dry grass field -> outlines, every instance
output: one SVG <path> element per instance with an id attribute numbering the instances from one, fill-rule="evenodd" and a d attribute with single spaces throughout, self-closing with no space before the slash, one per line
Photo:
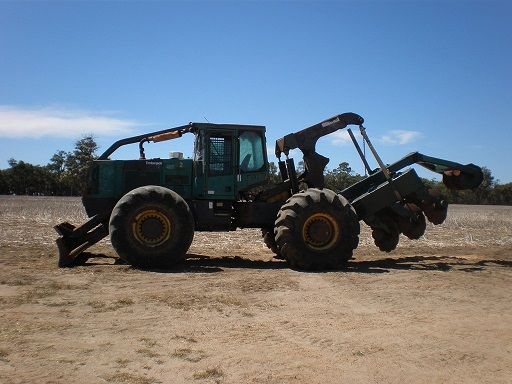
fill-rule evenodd
<path id="1" fill-rule="evenodd" d="M 311 273 L 290 270 L 264 247 L 258 230 L 244 230 L 231 233 L 197 233 L 185 264 L 174 271 L 142 271 L 116 262 L 115 254 L 106 239 L 89 250 L 96 256 L 85 265 L 70 269 L 58 269 L 53 225 L 66 219 L 79 224 L 86 218 L 78 198 L 16 197 L 0 196 L 0 383 L 323 383 L 511 383 L 512 372 L 512 207 L 451 206 L 446 223 L 436 227 L 429 225 L 426 235 L 417 242 L 402 238 L 398 249 L 389 254 L 380 253 L 373 245 L 368 227 L 362 230 L 360 245 L 346 270 Z"/>

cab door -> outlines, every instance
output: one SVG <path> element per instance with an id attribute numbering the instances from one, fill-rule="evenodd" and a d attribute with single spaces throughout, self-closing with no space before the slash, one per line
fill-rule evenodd
<path id="1" fill-rule="evenodd" d="M 207 156 L 205 180 L 206 198 L 211 199 L 229 199 L 233 200 L 235 197 L 235 184 L 234 186 L 235 175 L 234 158 L 235 160 L 234 145 L 234 131 L 211 131 L 206 136 L 206 150 Z"/>
<path id="2" fill-rule="evenodd" d="M 240 130 L 238 137 L 238 150 L 239 148 L 238 158 L 237 190 L 240 191 L 246 190 L 264 183 L 267 177 L 267 161 L 265 147 L 264 131 L 258 130 Z"/>

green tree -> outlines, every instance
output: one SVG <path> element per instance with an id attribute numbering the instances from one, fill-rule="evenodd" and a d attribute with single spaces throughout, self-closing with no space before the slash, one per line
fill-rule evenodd
<path id="1" fill-rule="evenodd" d="M 50 160 L 49 164 L 47 166 L 50 171 L 51 172 L 57 175 L 61 175 L 66 169 L 66 160 L 69 155 L 70 154 L 62 150 L 59 150 L 54 154 Z"/>
<path id="2" fill-rule="evenodd" d="M 46 167 L 35 165 L 10 158 L 8 161 L 10 168 L 2 172 L 4 176 L 8 191 L 13 193 L 22 195 L 47 194 L 51 194 L 53 184 L 51 174 Z"/>
<path id="3" fill-rule="evenodd" d="M 281 179 L 279 175 L 277 166 L 276 165 L 274 162 L 269 162 L 268 173 L 268 182 L 271 184 L 275 184 L 279 183 Z"/>
<path id="4" fill-rule="evenodd" d="M 487 201 L 489 204 L 502 205 L 512 205 L 512 183 L 502 184 L 495 184 L 493 188 L 489 191 Z"/>
<path id="5" fill-rule="evenodd" d="M 473 203 L 482 204 L 488 204 L 488 198 L 492 189 L 496 186 L 496 181 L 490 169 L 484 166 L 481 168 L 484 175 L 483 180 L 479 187 L 474 190 L 474 194 L 477 200 Z"/>
<path id="6" fill-rule="evenodd" d="M 6 171 L 4 170 L 0 170 L 0 194 L 8 194 L 9 192 L 9 187 L 7 181 L 6 175 Z"/>
<path id="7" fill-rule="evenodd" d="M 53 180 L 54 185 L 53 190 L 53 194 L 60 195 L 69 194 L 72 189 L 70 184 L 71 178 L 66 173 L 66 163 L 68 156 L 71 154 L 62 150 L 58 150 L 52 157 L 46 167 L 49 171 Z"/>
<path id="8" fill-rule="evenodd" d="M 326 187 L 335 191 L 340 191 L 346 188 L 363 179 L 364 177 L 358 174 L 354 173 L 350 166 L 348 162 L 343 162 L 338 165 L 338 167 L 330 171 L 327 171 L 324 176 L 325 184 Z"/>
<path id="9" fill-rule="evenodd" d="M 72 152 L 67 154 L 64 165 L 65 170 L 61 175 L 62 182 L 69 187 L 69 194 L 81 194 L 84 192 L 87 185 L 87 176 L 93 160 L 97 158 L 96 151 L 99 147 L 92 136 L 87 136 L 75 142 L 75 148 Z M 60 158 L 58 156 L 54 159 L 53 163 L 56 168 L 59 164 Z M 62 151 L 61 151 L 56 154 L 57 155 L 63 156 Z"/>

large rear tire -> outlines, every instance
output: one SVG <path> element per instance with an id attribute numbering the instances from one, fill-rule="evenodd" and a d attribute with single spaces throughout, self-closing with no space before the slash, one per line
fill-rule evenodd
<path id="1" fill-rule="evenodd" d="M 360 229 L 359 222 L 355 211 L 344 197 L 328 189 L 321 190 L 313 188 L 296 194 L 289 198 L 279 211 L 275 226 L 275 240 L 279 250 L 284 258 L 288 261 L 291 267 L 305 270 L 326 269 L 333 269 L 342 267 L 352 256 L 353 251 L 358 245 Z"/>
<path id="2" fill-rule="evenodd" d="M 274 258 L 279 259 L 284 259 L 279 250 L 275 240 L 274 228 L 262 228 L 261 231 L 263 240 L 265 245 L 275 254 Z"/>
<path id="3" fill-rule="evenodd" d="M 191 212 L 186 202 L 176 192 L 160 186 L 144 186 L 131 191 L 121 198 L 113 209 L 110 219 L 109 227 L 111 240 L 113 246 L 120 258 L 135 266 L 146 268 L 152 267 L 161 268 L 168 268 L 182 261 L 192 241 L 194 233 L 194 220 Z"/>

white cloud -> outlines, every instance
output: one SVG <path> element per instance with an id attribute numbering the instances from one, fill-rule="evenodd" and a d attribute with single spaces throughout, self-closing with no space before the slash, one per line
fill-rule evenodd
<path id="1" fill-rule="evenodd" d="M 348 130 L 339 130 L 332 133 L 332 137 L 331 144 L 341 146 L 352 143 L 352 141 L 348 132 Z M 361 137 L 360 133 L 356 131 L 355 133 L 353 130 L 353 134 L 358 142 Z"/>
<path id="2" fill-rule="evenodd" d="M 16 106 L 0 105 L 0 137 L 9 138 L 26 138 L 55 137 L 76 137 L 85 134 L 91 134 L 99 136 L 113 136 L 129 132 L 140 124 L 135 121 L 113 117 L 112 115 L 106 113 L 56 107 L 22 107 Z"/>
<path id="3" fill-rule="evenodd" d="M 393 130 L 381 136 L 378 141 L 382 144 L 387 145 L 403 145 L 411 143 L 422 137 L 421 133 L 416 131 L 398 130 Z M 331 144 L 338 146 L 346 145 L 351 143 L 351 139 L 349 134 L 347 130 L 340 130 L 331 134 Z M 357 132 L 353 132 L 356 139 L 359 143 L 361 141 L 361 137 L 360 133 L 356 131 Z"/>
<path id="4" fill-rule="evenodd" d="M 422 133 L 415 131 L 397 130 L 393 130 L 386 134 L 380 137 L 380 142 L 389 145 L 403 145 L 411 143 L 422 137 Z"/>

